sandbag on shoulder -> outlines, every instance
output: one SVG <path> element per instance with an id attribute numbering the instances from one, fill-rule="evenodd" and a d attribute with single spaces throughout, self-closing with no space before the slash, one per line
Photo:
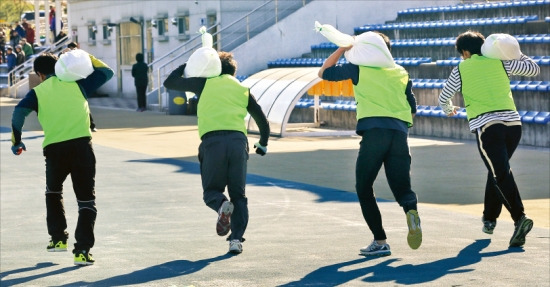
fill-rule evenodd
<path id="1" fill-rule="evenodd" d="M 85 78 L 89 76 L 93 71 L 93 66 L 90 57 L 88 53 L 79 49 L 75 49 L 64 53 L 60 56 L 55 65 L 55 73 L 58 78 L 63 81 L 77 81 Z"/>
<path id="2" fill-rule="evenodd" d="M 212 48 L 213 42 L 211 34 L 206 32 L 206 27 L 203 26 L 199 31 L 202 35 L 201 38 L 203 47 L 196 50 L 189 58 L 186 66 L 184 71 L 185 77 L 200 77 L 209 78 L 219 76 L 221 73 L 221 61 L 218 54 L 216 50 Z"/>
<path id="3" fill-rule="evenodd" d="M 516 60 L 520 58 L 522 54 L 519 43 L 516 38 L 508 34 L 496 33 L 498 34 L 492 34 L 487 37 L 484 43 L 481 48 L 481 52 L 483 56 L 490 58 L 502 60 Z"/>
<path id="4" fill-rule="evenodd" d="M 374 32 L 366 32 L 354 37 L 343 33 L 328 24 L 321 25 L 317 20 L 315 23 L 315 30 L 320 33 L 333 43 L 340 47 L 351 47 L 344 55 L 349 62 L 357 65 L 386 68 L 391 68 L 395 66 L 393 58 L 383 38 L 378 34 Z"/>

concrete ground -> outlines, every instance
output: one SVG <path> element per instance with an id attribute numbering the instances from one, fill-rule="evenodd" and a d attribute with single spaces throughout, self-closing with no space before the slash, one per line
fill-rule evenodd
<path id="1" fill-rule="evenodd" d="M 228 243 L 214 232 L 216 214 L 203 204 L 197 154 L 199 142 L 195 116 L 171 116 L 155 112 L 135 113 L 133 103 L 118 99 L 89 99 L 98 130 L 93 139 L 97 162 L 96 190 L 98 214 L 96 225 L 96 244 L 92 251 L 97 262 L 93 267 L 73 267 L 71 253 L 49 253 L 44 251 L 49 239 L 45 223 L 44 184 L 44 164 L 41 150 L 42 134 L 34 113 L 28 116 L 23 138 L 28 150 L 18 157 L 12 155 L 10 149 L 10 118 L 16 100 L 0 97 L 0 286 L 361 286 L 374 283 L 378 286 L 414 285 L 433 286 L 550 286 L 550 178 L 550 150 L 520 147 L 511 162 L 527 213 L 535 223 L 524 248 L 507 248 L 514 226 L 505 209 L 492 236 L 481 232 L 481 217 L 486 171 L 479 157 L 475 143 L 410 137 L 413 189 L 418 193 L 424 240 L 419 250 L 411 250 L 406 243 L 407 226 L 403 212 L 393 199 L 382 169 L 375 184 L 375 188 L 392 252 L 390 257 L 368 258 L 358 255 L 358 250 L 372 241 L 372 235 L 363 220 L 354 190 L 354 167 L 359 141 L 358 137 L 290 138 L 271 138 L 265 158 L 252 153 L 249 161 L 247 195 L 249 199 L 250 219 L 243 253 L 237 256 L 227 255 Z M 72 245 L 77 212 L 70 179 L 65 182 L 65 205 Z M 256 135 L 249 135 L 251 145 L 258 140 Z"/>

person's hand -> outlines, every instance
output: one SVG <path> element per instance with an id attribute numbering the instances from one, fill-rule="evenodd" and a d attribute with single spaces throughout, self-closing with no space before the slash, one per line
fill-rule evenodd
<path id="1" fill-rule="evenodd" d="M 20 144 L 14 145 L 11 148 L 11 149 L 14 155 L 19 155 L 23 152 L 21 151 L 26 151 L 26 148 L 23 142 L 18 143 Z"/>
<path id="2" fill-rule="evenodd" d="M 263 156 L 267 153 L 267 147 L 265 146 L 263 146 L 258 142 L 254 144 L 255 149 L 256 148 L 255 152 L 260 155 Z"/>
<path id="3" fill-rule="evenodd" d="M 448 113 L 447 114 L 448 117 L 451 117 L 456 115 L 457 114 L 457 110 L 460 108 L 456 106 L 453 106 L 452 109 L 453 110 Z"/>

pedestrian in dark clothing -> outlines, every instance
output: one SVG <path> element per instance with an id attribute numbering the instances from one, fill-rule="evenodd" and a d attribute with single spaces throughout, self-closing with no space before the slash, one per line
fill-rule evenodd
<path id="1" fill-rule="evenodd" d="M 503 206 L 508 210 L 515 224 L 515 229 L 509 243 L 510 247 L 524 246 L 526 236 L 533 227 L 533 221 L 525 215 L 524 208 L 510 165 L 510 160 L 520 141 L 522 131 L 521 118 L 516 108 L 510 86 L 510 75 L 531 76 L 539 75 L 540 67 L 530 58 L 522 54 L 519 59 L 511 60 L 502 60 L 489 58 L 482 55 L 481 48 L 485 41 L 484 35 L 475 31 L 468 31 L 458 36 L 456 40 L 456 48 L 464 60 L 456 67 L 452 71 L 439 97 L 439 103 L 445 113 L 449 116 L 454 116 L 458 107 L 453 106 L 451 99 L 456 92 L 460 91 L 464 99 L 470 131 L 476 134 L 479 153 L 488 170 L 487 180 L 485 187 L 484 209 L 482 219 L 483 226 L 482 231 L 488 234 L 492 234 Z"/>
<path id="2" fill-rule="evenodd" d="M 248 112 L 256 122 L 260 131 L 260 141 L 254 145 L 257 154 L 265 155 L 267 151 L 268 138 L 270 133 L 269 124 L 265 115 L 250 91 L 248 87 L 242 85 L 234 76 L 236 72 L 237 64 L 230 53 L 220 51 L 221 67 L 221 75 L 210 78 L 194 77 L 184 78 L 185 64 L 174 70 L 164 82 L 166 88 L 179 91 L 187 91 L 195 93 L 198 98 L 198 128 L 201 141 L 199 148 L 199 158 L 203 191 L 203 199 L 206 205 L 219 214 L 216 229 L 218 235 L 223 236 L 231 232 L 228 238 L 229 244 L 229 253 L 241 253 L 243 238 L 248 222 L 248 203 L 245 191 L 248 154 L 249 149 L 245 119 Z M 230 202 L 224 194 L 226 186 L 228 190 Z"/>
<path id="3" fill-rule="evenodd" d="M 22 51 L 22 46 L 18 44 L 16 47 L 15 51 L 17 60 L 16 65 L 18 66 L 24 63 L 25 61 L 25 54 L 23 50 Z"/>
<path id="4" fill-rule="evenodd" d="M 405 212 L 409 231 L 407 237 L 408 244 L 413 249 L 419 248 L 422 241 L 422 233 L 417 208 L 417 196 L 411 188 L 410 172 L 411 158 L 408 143 L 408 129 L 413 125 L 412 117 L 416 111 L 416 101 L 411 89 L 412 83 L 406 70 L 402 67 L 395 64 L 393 68 L 385 68 L 361 66 L 350 63 L 342 65 L 337 65 L 338 61 L 345 51 L 351 48 L 340 47 L 325 61 L 318 74 L 322 79 L 333 81 L 352 80 L 354 93 L 357 104 L 357 124 L 356 131 L 362 138 L 356 164 L 356 190 L 364 219 L 374 236 L 372 243 L 360 249 L 361 254 L 366 255 L 385 256 L 391 254 L 390 246 L 386 241 L 387 237 L 382 224 L 382 217 L 376 201 L 373 185 L 381 166 L 384 165 L 387 179 L 391 190 L 396 200 Z M 377 33 L 386 43 L 387 48 L 391 50 L 389 37 L 381 33 Z"/>
<path id="5" fill-rule="evenodd" d="M 10 72 L 15 69 L 15 68 L 17 65 L 17 55 L 13 52 L 13 48 L 11 46 L 7 46 L 6 49 L 6 58 L 8 70 L 9 76 L 8 81 L 8 85 L 13 85 L 14 77 L 13 73 L 9 73 Z"/>
<path id="6" fill-rule="evenodd" d="M 17 156 L 27 149 L 21 140 L 22 130 L 26 117 L 33 111 L 37 112 L 39 121 L 44 131 L 43 152 L 46 164 L 46 190 L 45 194 L 47 213 L 46 217 L 48 232 L 51 237 L 50 243 L 46 248 L 48 252 L 67 251 L 67 242 L 69 235 L 66 230 L 67 225 L 63 203 L 63 182 L 70 173 L 79 209 L 79 215 L 75 233 L 75 242 L 73 252 L 75 265 L 92 265 L 95 261 L 89 252 L 95 243 L 94 228 L 97 211 L 95 203 L 95 185 L 96 161 L 91 141 L 90 120 L 90 114 L 87 97 L 112 77 L 114 73 L 108 66 L 91 55 L 90 57 L 94 71 L 86 78 L 73 82 L 61 81 L 55 74 L 55 65 L 58 58 L 52 54 L 48 53 L 36 58 L 34 62 L 34 70 L 42 82 L 31 90 L 27 94 L 15 107 L 12 118 L 12 152 Z"/>
<path id="7" fill-rule="evenodd" d="M 26 36 L 26 31 L 24 27 L 18 22 L 20 21 L 16 21 L 15 24 L 15 30 L 20 38 L 25 38 Z M 20 39 L 19 38 L 17 43 L 19 43 Z"/>
<path id="8" fill-rule="evenodd" d="M 149 69 L 148 65 L 144 61 L 144 56 L 142 53 L 138 53 L 135 57 L 137 63 L 132 66 L 132 76 L 134 77 L 134 81 L 136 89 L 137 97 L 137 102 L 138 106 L 137 111 L 142 112 L 146 110 L 146 93 L 148 81 L 148 75 Z"/>

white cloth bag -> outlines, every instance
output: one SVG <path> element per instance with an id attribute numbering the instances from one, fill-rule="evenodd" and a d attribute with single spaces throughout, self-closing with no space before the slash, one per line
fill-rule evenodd
<path id="1" fill-rule="evenodd" d="M 75 49 L 70 51 L 63 53 L 59 58 L 55 65 L 55 73 L 58 78 L 63 81 L 77 81 L 83 79 L 87 77 L 94 71 L 92 63 L 90 57 L 88 53 L 79 49 Z"/>
<path id="2" fill-rule="evenodd" d="M 522 54 L 519 43 L 516 38 L 508 34 L 496 33 L 498 34 L 491 34 L 486 38 L 484 43 L 481 48 L 481 52 L 483 56 L 490 58 L 502 60 L 516 60 L 520 58 Z"/>
<path id="3" fill-rule="evenodd" d="M 189 58 L 186 66 L 184 72 L 185 77 L 200 77 L 209 78 L 219 76 L 221 73 L 221 61 L 219 57 L 218 52 L 214 49 L 212 47 L 213 44 L 212 35 L 206 32 L 206 27 L 200 27 L 199 33 L 201 33 L 202 47 L 196 50 Z"/>
<path id="4" fill-rule="evenodd" d="M 383 38 L 378 34 L 374 32 L 366 32 L 354 37 L 343 33 L 339 31 L 329 24 L 322 25 L 316 21 L 315 24 L 315 30 L 319 32 L 330 41 L 340 47 L 351 47 L 344 55 L 349 62 L 356 65 L 385 68 L 393 68 L 395 65 L 393 58 Z"/>

